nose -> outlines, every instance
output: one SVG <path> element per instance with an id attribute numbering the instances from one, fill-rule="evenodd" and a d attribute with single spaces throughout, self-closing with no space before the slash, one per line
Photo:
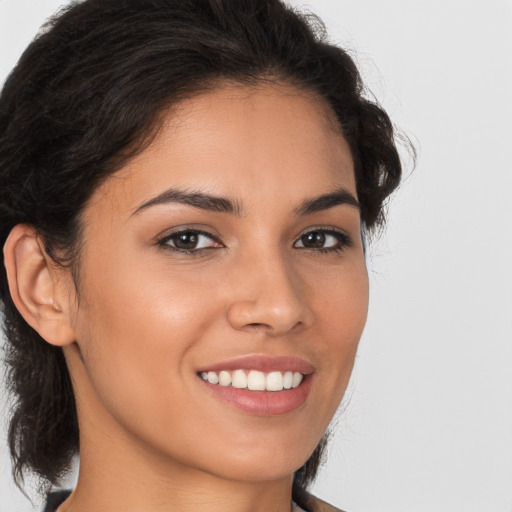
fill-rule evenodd
<path id="1" fill-rule="evenodd" d="M 280 258 L 259 257 L 245 264 L 243 269 L 238 269 L 232 275 L 234 280 L 233 284 L 234 296 L 228 308 L 227 316 L 230 324 L 235 330 L 256 331 L 261 331 L 270 336 L 277 336 L 301 330 L 307 328 L 313 322 L 313 313 L 307 302 L 307 293 L 296 272 Z"/>

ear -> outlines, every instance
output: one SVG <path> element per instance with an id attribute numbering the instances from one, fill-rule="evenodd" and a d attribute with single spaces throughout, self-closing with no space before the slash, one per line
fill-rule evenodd
<path id="1" fill-rule="evenodd" d="M 46 252 L 41 239 L 33 227 L 25 224 L 18 224 L 11 231 L 4 246 L 4 262 L 6 269 L 10 294 L 15 305 L 27 323 L 38 332 L 40 336 L 52 345 L 61 346 L 69 345 L 75 341 L 75 336 L 70 313 L 71 296 L 69 284 L 70 279 L 69 274 L 66 270 L 59 268 Z"/>

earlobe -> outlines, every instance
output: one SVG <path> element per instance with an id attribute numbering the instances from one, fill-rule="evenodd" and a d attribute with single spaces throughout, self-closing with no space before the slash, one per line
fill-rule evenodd
<path id="1" fill-rule="evenodd" d="M 52 345 L 63 346 L 68 345 L 74 341 L 75 337 L 71 323 L 69 297 L 63 276 L 64 271 L 58 269 L 52 259 L 47 255 L 41 240 L 36 231 L 33 227 L 25 224 L 19 224 L 13 228 L 4 246 L 4 261 L 6 269 L 10 293 L 13 301 L 19 311 L 29 325 L 38 332 L 40 336 Z"/>

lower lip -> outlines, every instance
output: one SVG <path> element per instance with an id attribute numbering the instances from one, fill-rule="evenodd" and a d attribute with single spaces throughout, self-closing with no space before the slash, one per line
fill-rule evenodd
<path id="1" fill-rule="evenodd" d="M 262 416 L 277 416 L 292 412 L 297 409 L 305 403 L 310 392 L 312 380 L 312 375 L 306 375 L 298 387 L 286 390 L 273 392 L 269 391 L 253 391 L 246 389 L 241 389 L 230 386 L 223 386 L 216 384 L 212 384 L 201 379 L 201 381 L 208 391 L 216 398 L 246 413 Z"/>

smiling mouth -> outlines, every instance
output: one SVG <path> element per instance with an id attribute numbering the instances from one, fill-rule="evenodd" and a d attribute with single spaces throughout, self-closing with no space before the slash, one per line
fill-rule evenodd
<path id="1" fill-rule="evenodd" d="M 301 383 L 304 377 L 302 373 L 295 371 L 278 371 L 264 372 L 257 370 L 249 370 L 237 369 L 232 371 L 226 370 L 202 372 L 198 375 L 204 380 L 211 384 L 223 387 L 230 387 L 240 389 L 246 389 L 252 391 L 264 391 L 277 392 L 297 388 Z"/>
<path id="2" fill-rule="evenodd" d="M 287 414 L 300 409 L 305 405 L 313 385 L 316 369 L 314 365 L 306 359 L 290 356 L 271 356 L 260 354 L 252 354 L 214 363 L 210 366 L 197 369 L 196 375 L 204 390 L 217 400 L 246 414 L 258 416 L 278 416 Z"/>

